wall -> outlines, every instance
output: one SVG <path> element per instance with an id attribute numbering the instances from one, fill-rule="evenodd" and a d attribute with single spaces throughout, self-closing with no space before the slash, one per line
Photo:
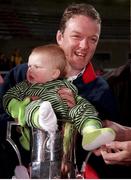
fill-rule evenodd
<path id="1" fill-rule="evenodd" d="M 123 64 L 128 61 L 128 55 L 130 51 L 130 46 L 129 41 L 125 40 L 116 40 L 118 41 L 113 40 L 109 41 L 110 40 L 100 40 L 99 44 L 98 45 L 96 53 L 108 53 L 112 56 L 111 57 L 110 61 L 105 61 L 103 65 L 105 69 L 106 68 L 114 68 L 119 66 Z"/>

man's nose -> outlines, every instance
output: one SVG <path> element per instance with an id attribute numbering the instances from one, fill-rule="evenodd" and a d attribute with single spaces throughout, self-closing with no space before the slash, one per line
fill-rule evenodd
<path id="1" fill-rule="evenodd" d="M 83 49 L 88 49 L 89 47 L 89 43 L 87 39 L 82 39 L 80 42 L 80 47 Z"/>

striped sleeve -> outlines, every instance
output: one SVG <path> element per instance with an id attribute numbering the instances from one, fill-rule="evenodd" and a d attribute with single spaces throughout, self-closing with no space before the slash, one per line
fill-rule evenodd
<path id="1" fill-rule="evenodd" d="M 10 101 L 14 98 L 18 100 L 22 100 L 24 96 L 24 94 L 28 86 L 26 82 L 27 81 L 24 81 L 17 84 L 17 85 L 9 89 L 3 97 L 3 105 L 4 109 L 8 112 L 8 105 Z"/>

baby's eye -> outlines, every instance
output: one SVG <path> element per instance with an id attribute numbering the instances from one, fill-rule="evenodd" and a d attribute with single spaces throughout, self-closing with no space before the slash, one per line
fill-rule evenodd
<path id="1" fill-rule="evenodd" d="M 28 68 L 34 68 L 38 69 L 40 67 L 36 65 L 28 65 Z"/>
<path id="2" fill-rule="evenodd" d="M 36 65 L 34 66 L 36 69 L 40 67 Z"/>

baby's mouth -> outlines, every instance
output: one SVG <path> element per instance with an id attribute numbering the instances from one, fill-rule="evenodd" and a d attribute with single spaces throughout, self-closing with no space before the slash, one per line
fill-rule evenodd
<path id="1" fill-rule="evenodd" d="M 27 80 L 30 82 L 32 82 L 33 78 L 34 79 L 32 75 L 29 74 Z"/>

